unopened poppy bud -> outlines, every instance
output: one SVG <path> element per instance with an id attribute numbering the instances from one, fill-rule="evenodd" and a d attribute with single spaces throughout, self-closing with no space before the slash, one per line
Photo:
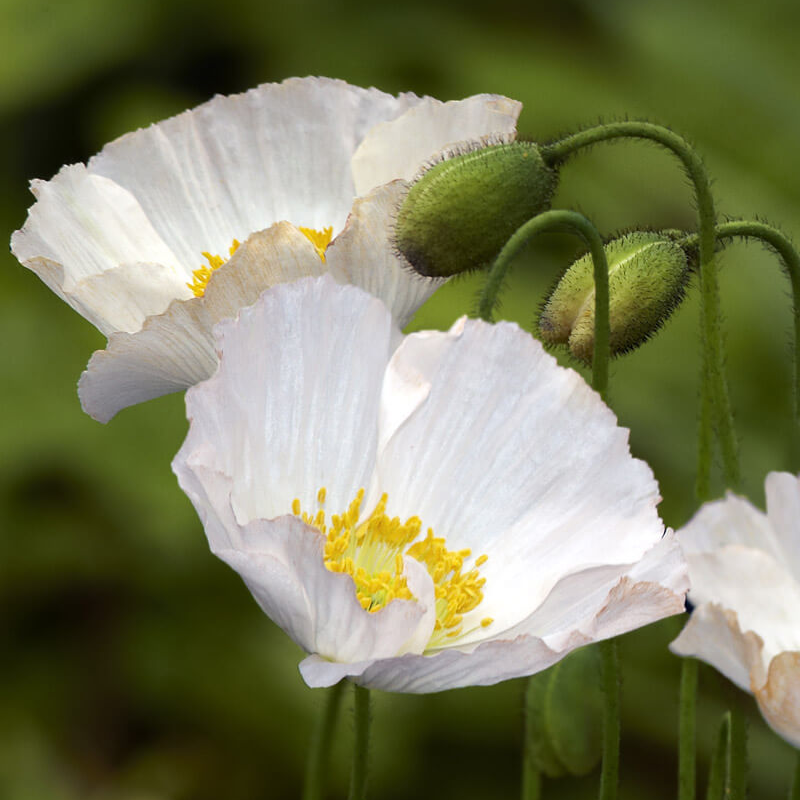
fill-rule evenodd
<path id="1" fill-rule="evenodd" d="M 606 244 L 605 249 L 609 270 L 610 350 L 613 356 L 635 349 L 657 331 L 683 299 L 690 270 L 686 254 L 680 245 L 664 232 L 633 232 Z M 575 357 L 587 364 L 592 362 L 594 343 L 595 308 L 594 266 L 588 253 L 572 265 L 563 276 L 546 302 L 539 320 L 540 335 L 546 342 L 567 344 Z"/>
<path id="2" fill-rule="evenodd" d="M 434 277 L 446 277 L 488 266 L 497 256 L 505 243 L 520 226 L 548 207 L 557 182 L 557 173 L 545 165 L 538 146 L 531 142 L 512 142 L 485 146 L 456 154 L 430 167 L 413 183 L 396 217 L 395 245 L 419 274 Z"/>

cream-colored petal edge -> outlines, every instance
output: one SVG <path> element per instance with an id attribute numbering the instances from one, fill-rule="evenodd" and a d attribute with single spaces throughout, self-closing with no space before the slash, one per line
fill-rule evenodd
<path id="1" fill-rule="evenodd" d="M 780 735 L 796 748 L 800 748 L 800 652 L 793 651 L 779 653 L 770 661 L 766 681 L 762 687 L 754 687 L 754 693 L 761 711 L 769 725 Z"/>
<path id="2" fill-rule="evenodd" d="M 500 95 L 481 94 L 458 101 L 441 102 L 432 98 L 426 98 L 397 118 L 377 125 L 367 134 L 353 157 L 352 166 L 356 195 L 364 195 L 375 187 L 397 178 L 411 180 L 423 164 L 449 145 L 469 140 L 479 140 L 491 134 L 510 134 L 515 131 L 517 119 L 522 107 L 521 103 Z"/>
<path id="3" fill-rule="evenodd" d="M 324 267 L 309 240 L 292 225 L 284 222 L 254 234 L 243 243 L 227 263 L 213 273 L 203 296 L 173 302 L 163 314 L 149 317 L 138 333 L 113 333 L 105 350 L 95 352 L 79 382 L 79 394 L 84 411 L 96 419 L 105 423 L 123 408 L 175 391 L 181 391 L 211 376 L 218 364 L 212 329 L 218 321 L 236 315 L 240 309 L 254 303 L 263 291 L 276 284 L 323 273 Z"/>

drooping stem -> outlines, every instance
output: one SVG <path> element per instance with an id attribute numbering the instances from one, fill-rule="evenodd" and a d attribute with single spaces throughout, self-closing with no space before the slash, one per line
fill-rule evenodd
<path id="1" fill-rule="evenodd" d="M 327 689 L 324 707 L 313 731 L 306 768 L 305 782 L 302 796 L 303 800 L 321 800 L 323 794 L 324 778 L 328 771 L 329 759 L 333 733 L 336 725 L 344 685 L 343 681 Z"/>
<path id="2" fill-rule="evenodd" d="M 543 148 L 542 153 L 545 162 L 554 167 L 560 165 L 576 152 L 597 143 L 623 138 L 637 138 L 653 141 L 671 150 L 680 160 L 694 187 L 698 215 L 703 359 L 701 381 L 701 402 L 698 436 L 698 470 L 696 493 L 702 501 L 710 497 L 714 428 L 716 424 L 722 455 L 725 481 L 728 486 L 737 487 L 739 480 L 738 451 L 724 367 L 717 268 L 715 261 L 715 208 L 708 175 L 699 156 L 686 140 L 667 128 L 647 122 L 625 121 L 592 127 L 566 137 Z"/>
<path id="3" fill-rule="evenodd" d="M 790 279 L 793 302 L 794 341 L 793 407 L 795 416 L 800 420 L 800 255 L 789 238 L 776 228 L 760 221 L 734 220 L 716 225 L 716 235 L 719 240 L 735 238 L 756 239 L 760 241 L 778 254 Z M 684 245 L 695 246 L 697 242 L 697 235 L 690 235 L 683 240 Z"/>
<path id="4" fill-rule="evenodd" d="M 620 675 L 617 642 L 613 639 L 603 641 L 599 644 L 601 656 L 601 676 L 604 698 L 603 737 L 603 745 L 601 779 L 599 796 L 600 800 L 616 800 L 618 789 L 620 742 Z"/>
<path id="5" fill-rule="evenodd" d="M 592 387 L 604 397 L 608 386 L 609 339 L 609 310 L 608 265 L 602 241 L 596 228 L 587 218 L 576 212 L 564 210 L 551 210 L 538 215 L 521 226 L 508 240 L 496 259 L 490 270 L 480 297 L 478 311 L 481 318 L 490 321 L 500 292 L 514 257 L 529 240 L 539 233 L 559 231 L 576 233 L 588 244 L 593 259 L 595 290 L 595 322 Z"/>
<path id="6" fill-rule="evenodd" d="M 730 714 L 726 713 L 723 717 L 719 728 L 717 740 L 712 756 L 709 772 L 706 800 L 724 800 L 727 766 L 729 755 L 730 729 Z"/>
<path id="7" fill-rule="evenodd" d="M 350 789 L 347 800 L 365 800 L 366 795 L 370 714 L 370 701 L 369 690 L 354 684 L 354 727 L 355 731 L 353 759 L 351 775 Z"/>
<path id="8" fill-rule="evenodd" d="M 745 800 L 746 796 L 747 761 L 747 739 L 746 722 L 738 696 L 730 712 L 730 745 L 728 765 L 727 797 L 731 800 Z"/>
<path id="9" fill-rule="evenodd" d="M 521 794 L 521 800 L 540 800 L 541 794 L 541 775 L 534 758 L 532 728 L 531 721 L 534 711 L 532 705 L 538 698 L 532 690 L 532 679 L 527 677 L 525 688 L 523 722 L 524 726 L 523 737 L 522 789 Z"/>
<path id="10" fill-rule="evenodd" d="M 698 662 L 692 658 L 683 658 L 682 665 L 680 692 L 678 773 L 678 800 L 694 800 L 696 793 L 696 702 L 698 675 Z"/>

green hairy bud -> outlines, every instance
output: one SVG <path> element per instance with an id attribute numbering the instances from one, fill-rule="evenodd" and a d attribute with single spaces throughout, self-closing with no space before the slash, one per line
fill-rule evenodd
<path id="1" fill-rule="evenodd" d="M 456 154 L 426 169 L 412 185 L 397 215 L 395 234 L 396 247 L 419 274 L 432 277 L 446 277 L 488 266 L 497 256 L 505 243 L 520 226 L 548 207 L 557 182 L 557 173 L 545 165 L 538 145 L 528 142 L 512 142 L 485 146 Z"/>
<path id="2" fill-rule="evenodd" d="M 638 347 L 657 331 L 683 299 L 691 269 L 684 250 L 667 232 L 633 232 L 607 243 L 605 247 L 609 270 L 610 326 L 610 349 L 612 356 L 628 352 Z M 588 254 L 570 266 L 546 301 L 539 320 L 540 335 L 544 341 L 555 344 L 567 344 L 573 356 L 590 365 L 593 356 L 595 313 L 595 297 L 592 259 Z"/>

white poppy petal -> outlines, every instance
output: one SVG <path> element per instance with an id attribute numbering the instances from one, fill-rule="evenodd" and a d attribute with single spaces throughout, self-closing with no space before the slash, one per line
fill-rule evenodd
<path id="1" fill-rule="evenodd" d="M 423 277 L 412 271 L 405 260 L 398 254 L 390 236 L 395 214 L 407 187 L 403 181 L 395 181 L 371 191 L 368 197 L 356 200 L 344 231 L 333 241 L 326 253 L 328 267 L 337 278 L 362 288 L 381 299 L 391 311 L 401 328 L 407 324 L 416 311 L 445 281 Z"/>
<path id="2" fill-rule="evenodd" d="M 442 102 L 431 98 L 426 98 L 397 118 L 377 125 L 367 134 L 353 156 L 352 165 L 356 194 L 364 195 L 376 187 L 397 178 L 410 180 L 427 161 L 449 145 L 468 140 L 478 140 L 491 134 L 510 134 L 515 131 L 517 119 L 522 108 L 521 103 L 499 95 L 482 94 L 459 101 Z"/>
<path id="3" fill-rule="evenodd" d="M 800 749 L 800 652 L 783 652 L 774 657 L 769 665 L 766 681 L 762 687 L 755 687 L 754 693 L 761 711 L 767 721 L 773 729 L 795 747 Z"/>
<path id="4" fill-rule="evenodd" d="M 762 551 L 740 545 L 729 545 L 710 553 L 691 554 L 687 556 L 692 583 L 690 598 L 695 604 L 715 603 L 736 613 L 742 630 L 755 630 L 763 641 L 768 658 L 784 650 L 800 650 L 800 626 L 797 621 L 800 610 L 800 586 L 783 565 Z"/>
<path id="5" fill-rule="evenodd" d="M 96 419 L 105 423 L 123 408 L 172 392 L 183 390 L 211 376 L 218 365 L 212 328 L 220 320 L 236 315 L 239 309 L 254 303 L 263 291 L 273 285 L 324 272 L 324 266 L 310 241 L 290 223 L 278 223 L 270 228 L 252 235 L 234 254 L 227 264 L 214 271 L 208 283 L 204 297 L 193 297 L 186 301 L 173 302 L 164 313 L 147 319 L 141 330 L 133 334 L 119 333 L 111 335 L 107 348 L 94 354 L 79 382 L 79 394 L 84 411 Z"/>
<path id="6" fill-rule="evenodd" d="M 780 551 L 775 534 L 766 515 L 751 504 L 747 499 L 729 492 L 723 499 L 704 504 L 680 532 L 681 543 L 686 553 L 711 552 L 720 547 L 731 544 L 739 544 L 759 549 L 778 557 Z"/>
<path id="7" fill-rule="evenodd" d="M 289 511 L 296 497 L 304 510 L 315 512 L 318 489 L 328 487 L 327 507 L 333 513 L 344 513 L 359 488 L 368 486 L 374 463 L 377 412 L 382 374 L 396 334 L 389 312 L 378 300 L 351 286 L 340 286 L 327 276 L 314 281 L 308 279 L 276 287 L 265 294 L 258 304 L 241 312 L 237 321 L 227 320 L 217 329 L 224 359 L 213 379 L 187 393 L 187 414 L 195 421 L 183 448 L 190 452 L 207 440 L 214 444 L 215 461 L 206 465 L 233 477 L 232 501 L 239 521 L 275 517 Z"/>
<path id="8" fill-rule="evenodd" d="M 745 691 L 750 691 L 751 671 L 764 669 L 762 658 L 763 643 L 758 635 L 751 631 L 742 631 L 736 613 L 713 603 L 706 603 L 694 609 L 689 621 L 680 634 L 669 646 L 676 655 L 696 657 L 708 663 Z"/>
<path id="9" fill-rule="evenodd" d="M 307 589 L 313 624 L 305 639 L 293 633 L 310 654 L 300 671 L 310 686 L 330 685 L 344 677 L 387 690 L 423 692 L 471 684 L 487 684 L 541 670 L 574 648 L 682 610 L 686 579 L 681 552 L 671 535 L 664 537 L 654 508 L 658 497 L 649 470 L 629 457 L 626 436 L 596 395 L 550 359 L 514 326 L 461 322 L 448 333 L 417 335 L 397 360 L 390 355 L 398 334 L 384 305 L 354 286 L 341 286 L 328 275 L 270 288 L 255 305 L 219 326 L 220 366 L 214 377 L 186 393 L 191 430 L 173 465 L 205 524 L 212 547 L 240 572 L 266 612 L 278 619 L 271 581 L 294 603 L 271 558 L 287 563 Z M 507 482 L 536 454 L 524 419 L 514 415 L 517 404 L 552 425 L 565 425 L 569 433 L 550 454 L 546 440 L 537 445 L 547 455 L 569 466 L 540 474 L 544 487 L 517 482 L 526 499 L 497 490 L 519 513 L 507 517 L 499 506 L 474 529 L 450 507 L 463 500 L 443 476 L 456 452 L 465 457 L 477 441 L 487 482 L 470 478 L 461 488 L 478 491 L 494 504 L 492 472 Z M 567 543 L 561 570 L 541 576 L 534 529 L 515 525 L 532 501 L 544 495 Z M 583 465 L 583 459 L 601 459 L 611 450 L 614 480 L 640 482 L 630 493 L 601 485 L 607 496 L 593 496 L 594 509 L 580 507 L 586 486 L 560 493 L 552 488 L 553 480 L 603 480 Z M 607 548 L 569 539 L 569 524 L 581 525 L 583 517 L 596 519 Z M 295 553 L 302 543 L 284 531 L 289 524 L 310 530 L 316 549 Z M 437 521 L 455 519 L 457 529 L 424 536 L 428 516 Z M 527 452 L 505 451 L 503 442 L 521 431 Z M 563 403 L 584 425 L 562 421 L 552 405 Z M 360 486 L 369 490 L 368 503 L 346 507 Z M 497 589 L 479 579 L 494 560 Z M 538 391 L 555 395 L 546 402 L 524 405 Z M 424 494 L 426 484 L 441 492 L 439 504 Z M 626 526 L 651 525 L 638 539 Z M 509 526 L 523 541 L 516 544 L 502 526 Z M 502 443 L 496 448 L 484 435 L 485 428 Z M 477 376 L 493 387 L 473 389 Z M 275 542 L 284 542 L 288 555 L 277 553 Z M 464 545 L 476 546 L 473 556 L 461 552 Z M 518 430 L 502 427 L 510 416 Z M 475 556 L 488 550 L 488 564 Z M 464 414 L 467 426 L 450 418 Z M 541 440 L 550 434 L 534 426 Z M 616 459 L 634 465 L 628 472 Z"/>
<path id="10" fill-rule="evenodd" d="M 768 518 L 778 540 L 782 558 L 792 572 L 796 581 L 800 582 L 800 478 L 789 473 L 773 472 L 768 475 L 765 482 Z"/>
<path id="11" fill-rule="evenodd" d="M 617 427 L 614 416 L 576 372 L 559 367 L 534 339 L 512 324 L 489 325 L 471 320 L 459 323 L 448 333 L 411 334 L 397 350 L 388 367 L 385 391 L 407 379 L 412 404 L 418 402 L 419 386 L 431 383 L 429 394 L 408 417 L 395 397 L 384 399 L 382 406 L 392 406 L 392 423 L 403 422 L 389 435 L 382 429 L 378 465 L 380 484 L 389 495 L 389 513 L 400 513 L 395 498 L 401 498 L 403 512 L 416 514 L 452 547 L 473 549 L 475 555 L 487 553 L 491 556 L 480 572 L 486 578 L 484 614 L 496 618 L 501 629 L 510 627 L 540 604 L 561 576 L 598 564 L 635 562 L 660 539 L 664 528 L 655 510 L 659 490 L 647 465 L 630 457 L 626 430 Z"/>
<path id="12" fill-rule="evenodd" d="M 354 193 L 349 161 L 362 137 L 377 123 L 395 117 L 420 100 L 413 93 L 394 97 L 374 89 L 365 89 L 327 78 L 305 78 L 263 85 L 238 95 L 219 96 L 192 110 L 115 140 L 89 162 L 90 171 L 108 177 L 134 194 L 157 230 L 185 265 L 191 267 L 203 250 L 222 254 L 234 238 L 242 239 L 281 220 L 315 228 L 332 225 L 336 231 L 343 227 Z"/>

